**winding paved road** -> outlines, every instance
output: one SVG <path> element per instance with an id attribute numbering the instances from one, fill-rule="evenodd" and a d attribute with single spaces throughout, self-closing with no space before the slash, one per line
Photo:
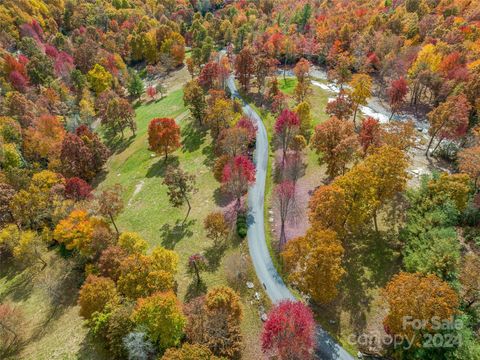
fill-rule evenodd
<path id="1" fill-rule="evenodd" d="M 236 87 L 233 75 L 231 75 L 227 81 L 227 85 L 233 97 L 240 99 L 243 104 L 243 112 L 257 123 L 256 151 L 255 149 L 254 160 L 256 167 L 256 179 L 254 184 L 249 188 L 248 195 L 249 214 L 248 217 L 248 240 L 249 250 L 255 269 L 258 278 L 265 288 L 267 294 L 273 303 L 277 303 L 282 300 L 296 300 L 294 296 L 287 287 L 278 273 L 275 268 L 269 253 L 266 242 L 264 228 L 264 205 L 265 185 L 268 162 L 268 139 L 265 127 L 260 117 L 243 99 L 239 94 Z M 318 326 L 317 331 L 317 348 L 316 353 L 318 359 L 333 360 L 353 360 L 354 358 L 331 338 L 328 333 Z"/>

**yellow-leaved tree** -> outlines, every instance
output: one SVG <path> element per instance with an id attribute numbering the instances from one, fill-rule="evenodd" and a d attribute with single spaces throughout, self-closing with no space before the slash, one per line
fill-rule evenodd
<path id="1" fill-rule="evenodd" d="M 344 249 L 335 232 L 331 230 L 326 230 L 314 226 L 309 229 L 305 235 L 291 240 L 286 245 L 282 255 L 289 274 L 287 278 L 303 292 L 311 296 L 314 301 L 321 303 L 326 303 L 332 300 L 337 294 L 337 285 L 346 271 L 342 266 L 342 260 Z"/>

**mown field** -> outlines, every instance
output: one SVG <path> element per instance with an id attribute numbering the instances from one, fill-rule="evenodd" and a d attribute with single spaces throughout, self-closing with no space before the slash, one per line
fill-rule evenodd
<path id="1" fill-rule="evenodd" d="M 107 162 L 107 173 L 98 186 L 99 189 L 118 183 L 122 185 L 125 208 L 118 218 L 118 224 L 121 231 L 134 231 L 140 233 L 152 246 L 162 246 L 176 251 L 180 257 L 179 271 L 176 279 L 178 283 L 178 296 L 183 302 L 202 292 L 196 287 L 192 277 L 187 271 L 188 256 L 197 253 L 203 253 L 209 262 L 208 270 L 201 274 L 207 288 L 218 285 L 229 285 L 226 276 L 229 258 L 242 256 L 246 259 L 250 281 L 256 282 L 256 276 L 250 264 L 246 240 L 241 242 L 234 238 L 223 248 L 215 247 L 205 234 L 203 222 L 208 213 L 226 206 L 227 202 L 219 189 L 219 183 L 214 179 L 211 169 L 214 155 L 210 136 L 196 127 L 183 103 L 183 90 L 174 91 L 161 100 L 146 103 L 136 109 L 138 130 L 135 137 L 127 140 Z M 155 117 L 174 117 L 181 128 L 182 147 L 171 155 L 165 163 L 163 156 L 157 156 L 148 149 L 148 123 Z M 187 220 L 183 223 L 187 210 L 187 205 L 175 209 L 169 202 L 166 187 L 163 183 L 163 176 L 168 165 L 179 165 L 183 170 L 195 175 L 197 191 L 191 198 L 192 210 Z M 258 301 L 251 305 L 255 290 L 248 290 L 243 282 L 240 287 L 245 308 L 245 318 L 243 324 L 245 343 L 245 359 L 260 355 L 259 334 L 261 327 L 258 310 Z M 262 292 L 257 285 L 256 291 Z"/>

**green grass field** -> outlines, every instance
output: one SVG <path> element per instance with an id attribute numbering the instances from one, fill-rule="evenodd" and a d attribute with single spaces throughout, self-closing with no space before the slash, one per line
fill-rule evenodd
<path id="1" fill-rule="evenodd" d="M 201 274 L 207 288 L 218 285 L 227 285 L 224 261 L 228 256 L 243 256 L 249 258 L 246 242 L 233 241 L 224 249 L 215 248 L 211 240 L 206 237 L 203 227 L 203 222 L 208 213 L 225 205 L 225 200 L 219 190 L 219 183 L 214 179 L 211 168 L 214 157 L 211 139 L 208 134 L 198 130 L 183 103 L 183 91 L 178 89 L 159 101 L 144 104 L 136 109 L 138 130 L 135 138 L 127 140 L 128 148 L 124 146 L 107 161 L 107 175 L 99 185 L 99 189 L 117 183 L 121 184 L 124 190 L 122 196 L 126 207 L 117 220 L 120 231 L 134 231 L 140 233 L 152 247 L 159 245 L 176 251 L 180 258 L 179 270 L 177 277 L 179 298 L 184 301 L 197 293 L 192 277 L 187 272 L 188 256 L 197 253 L 203 253 L 209 261 L 209 270 Z M 148 123 L 155 117 L 174 117 L 181 128 L 182 147 L 171 155 L 166 163 L 162 155 L 158 156 L 148 150 Z M 169 202 L 166 187 L 163 183 L 163 175 L 168 164 L 178 164 L 183 170 L 195 175 L 197 191 L 191 199 L 192 209 L 187 221 L 183 224 L 187 209 L 187 205 L 175 209 Z M 261 327 L 257 306 L 249 304 L 253 297 L 254 291 L 250 290 L 242 293 L 245 307 L 245 318 L 242 325 L 245 338 L 245 358 L 256 356 L 260 350 L 258 337 Z M 250 279 L 258 285 L 254 271 L 249 269 Z M 262 292 L 257 285 L 256 291 Z"/>

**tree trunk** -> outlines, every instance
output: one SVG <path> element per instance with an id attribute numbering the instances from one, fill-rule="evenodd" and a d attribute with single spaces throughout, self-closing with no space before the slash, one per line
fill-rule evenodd
<path id="1" fill-rule="evenodd" d="M 432 135 L 432 136 L 427 147 L 426 153 L 425 154 L 428 159 L 429 154 L 429 151 L 434 139 L 436 135 L 440 129 L 440 128 L 433 134 Z"/>
<path id="2" fill-rule="evenodd" d="M 443 140 L 445 138 L 442 137 L 438 142 L 434 149 L 433 148 L 433 153 L 436 151 L 440 144 Z"/>
<path id="3" fill-rule="evenodd" d="M 374 212 L 373 217 L 374 225 L 376 233 L 380 232 L 379 231 L 378 229 L 377 216 L 376 212 Z"/>
<path id="4" fill-rule="evenodd" d="M 188 210 L 186 215 L 182 223 L 183 224 L 185 223 L 190 213 L 191 209 L 191 205 L 187 196 L 184 196 L 184 197 L 186 201 L 188 206 Z"/>
<path id="5" fill-rule="evenodd" d="M 281 229 L 279 241 L 279 253 L 281 252 L 286 242 L 285 227 L 285 220 L 281 220 Z"/>
<path id="6" fill-rule="evenodd" d="M 196 282 L 197 286 L 199 286 L 201 281 L 198 267 L 196 261 L 193 261 L 194 270 L 196 275 L 197 280 Z"/>
<path id="7" fill-rule="evenodd" d="M 389 123 L 391 121 L 395 113 L 395 112 L 393 109 L 389 118 Z"/>
<path id="8" fill-rule="evenodd" d="M 42 267 L 41 271 L 43 271 L 47 266 L 47 264 L 45 260 L 41 257 L 40 253 L 36 250 L 35 251 L 35 255 L 40 262 L 42 263 Z"/>
<path id="9" fill-rule="evenodd" d="M 357 104 L 355 107 L 353 119 L 353 123 L 355 130 L 356 128 L 356 116 L 359 105 Z"/>
<path id="10" fill-rule="evenodd" d="M 113 214 L 109 214 L 109 216 L 114 227 L 116 231 L 117 235 L 118 238 L 119 235 L 119 231 L 112 215 Z"/>

